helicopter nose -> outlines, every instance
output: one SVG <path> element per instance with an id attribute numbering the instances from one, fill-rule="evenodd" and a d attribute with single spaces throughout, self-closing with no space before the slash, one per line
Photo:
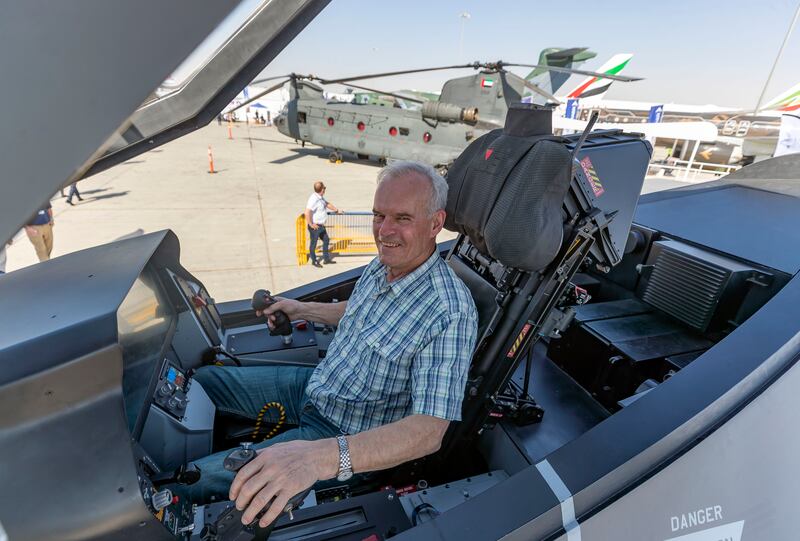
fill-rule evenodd
<path id="1" fill-rule="evenodd" d="M 275 117 L 275 124 L 278 129 L 281 133 L 285 133 L 286 128 L 287 130 L 287 125 L 286 116 L 282 114 L 280 114 Z"/>

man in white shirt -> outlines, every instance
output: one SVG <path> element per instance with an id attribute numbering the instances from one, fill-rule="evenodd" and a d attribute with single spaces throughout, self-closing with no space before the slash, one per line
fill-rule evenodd
<path id="1" fill-rule="evenodd" d="M 305 218 L 310 236 L 309 256 L 314 266 L 321 268 L 322 266 L 318 260 L 315 252 L 318 239 L 322 239 L 323 262 L 326 264 L 331 264 L 336 263 L 331 260 L 329 252 L 329 237 L 326 230 L 325 225 L 327 218 L 327 210 L 330 209 L 337 213 L 342 213 L 343 211 L 335 206 L 324 198 L 326 187 L 322 181 L 318 181 L 314 183 L 314 193 L 311 194 L 308 200 L 305 211 Z"/>
<path id="2" fill-rule="evenodd" d="M 5 272 L 7 260 L 6 249 L 7 246 L 4 243 L 0 249 L 0 275 L 4 274 Z M 8 244 L 12 244 L 10 240 Z"/>

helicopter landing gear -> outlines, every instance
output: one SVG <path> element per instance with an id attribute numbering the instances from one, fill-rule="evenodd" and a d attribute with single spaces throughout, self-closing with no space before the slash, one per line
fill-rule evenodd
<path id="1" fill-rule="evenodd" d="M 342 154 L 338 151 L 332 151 L 329 155 L 328 160 L 332 163 L 342 163 L 343 159 Z"/>

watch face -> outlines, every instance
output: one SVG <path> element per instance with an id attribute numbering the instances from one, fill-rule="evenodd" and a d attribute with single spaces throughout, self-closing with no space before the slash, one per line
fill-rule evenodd
<path id="1" fill-rule="evenodd" d="M 337 481 L 344 482 L 349 480 L 352 478 L 353 474 L 352 470 L 347 470 L 349 471 L 344 471 L 339 473 L 337 477 Z"/>

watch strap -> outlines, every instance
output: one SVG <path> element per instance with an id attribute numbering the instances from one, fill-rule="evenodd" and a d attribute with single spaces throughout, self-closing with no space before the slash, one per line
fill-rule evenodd
<path id="1" fill-rule="evenodd" d="M 345 436 L 343 434 L 336 437 L 339 449 L 339 467 L 337 477 L 340 477 L 344 474 L 352 474 L 352 464 L 349 450 L 349 446 Z"/>

